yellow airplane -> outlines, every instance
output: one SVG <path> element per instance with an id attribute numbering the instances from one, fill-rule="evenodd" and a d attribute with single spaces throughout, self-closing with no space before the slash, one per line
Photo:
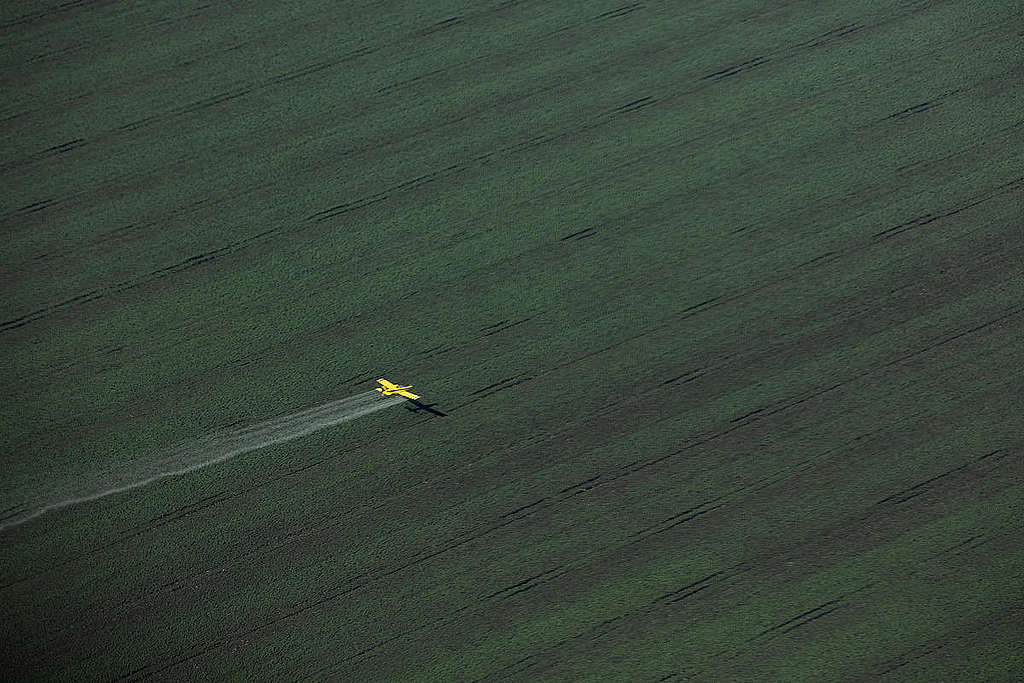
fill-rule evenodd
<path id="1" fill-rule="evenodd" d="M 410 386 L 398 386 L 385 379 L 381 378 L 376 380 L 381 386 L 376 388 L 376 391 L 381 392 L 383 396 L 388 396 L 396 394 L 405 397 L 405 398 L 415 400 L 421 397 L 405 390 L 412 388 Z"/>

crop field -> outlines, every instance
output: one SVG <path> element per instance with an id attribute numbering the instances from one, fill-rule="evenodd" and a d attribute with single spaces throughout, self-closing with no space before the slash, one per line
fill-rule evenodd
<path id="1" fill-rule="evenodd" d="M 123 0 L 14 0 L 1 4 L 0 188 L 0 668 L 10 680 L 647 681 L 1010 681 L 1024 675 L 1024 416 L 1024 6 L 1012 0 L 810 0 L 316 2 Z M 371 393 L 378 376 L 412 386 L 423 406 Z"/>

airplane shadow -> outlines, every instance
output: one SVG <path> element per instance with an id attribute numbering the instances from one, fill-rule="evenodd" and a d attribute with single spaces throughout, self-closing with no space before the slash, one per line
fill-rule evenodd
<path id="1" fill-rule="evenodd" d="M 447 414 L 433 408 L 438 404 L 424 404 L 417 400 L 412 399 L 408 399 L 404 407 L 411 412 L 417 413 L 421 410 L 436 416 L 443 417 L 447 416 Z"/>

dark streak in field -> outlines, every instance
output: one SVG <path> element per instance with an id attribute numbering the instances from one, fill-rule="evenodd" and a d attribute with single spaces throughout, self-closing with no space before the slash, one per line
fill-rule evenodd
<path id="1" fill-rule="evenodd" d="M 834 599 L 826 602 L 781 623 L 764 630 L 758 635 L 762 636 L 781 629 L 781 633 L 787 633 L 829 614 L 839 608 L 841 599 Z"/>
<path id="2" fill-rule="evenodd" d="M 454 164 L 443 169 L 420 176 L 412 180 L 403 182 L 390 189 L 397 191 L 415 188 L 430 182 L 433 182 L 439 178 L 446 176 L 461 168 L 459 164 Z"/>
<path id="3" fill-rule="evenodd" d="M 878 677 L 884 676 L 912 663 L 917 660 L 930 655 L 942 649 L 943 645 L 936 646 L 924 649 L 914 655 L 902 661 L 899 661 L 878 672 Z"/>
<path id="4" fill-rule="evenodd" d="M 338 216 L 388 199 L 388 195 L 384 193 L 378 193 L 377 195 L 334 206 L 316 213 L 308 217 L 311 220 L 320 222 L 332 219 Z"/>
<path id="5" fill-rule="evenodd" d="M 595 481 L 602 476 L 599 474 L 593 477 L 571 485 L 559 491 L 560 494 L 582 487 L 582 490 L 588 490 L 594 487 L 587 487 L 584 485 Z"/>
<path id="6" fill-rule="evenodd" d="M 117 127 L 113 132 L 130 132 L 151 124 L 202 109 L 219 103 L 236 99 L 246 94 L 306 77 L 357 58 L 375 53 L 380 48 L 362 47 L 341 56 L 336 59 L 316 61 L 308 65 L 278 74 L 196 102 L 135 120 Z"/>
<path id="7" fill-rule="evenodd" d="M 771 61 L 762 55 L 754 58 L 712 73 L 703 76 L 700 80 L 706 80 L 719 81 L 724 79 L 755 68 Z"/>
<path id="8" fill-rule="evenodd" d="M 702 369 L 698 368 L 697 369 L 691 370 L 678 376 L 663 381 L 663 385 L 673 384 L 684 378 L 688 378 L 680 383 L 687 383 L 704 376 L 705 373 Z"/>
<path id="9" fill-rule="evenodd" d="M 565 568 L 560 566 L 545 571 L 518 582 L 486 596 L 486 599 L 491 599 L 500 595 L 506 598 L 529 590 L 564 573 L 559 571 Z M 546 577 L 541 581 L 536 580 Z M 555 577 L 550 575 L 555 573 Z"/>
<path id="10" fill-rule="evenodd" d="M 907 108 L 896 113 L 885 117 L 883 120 L 898 119 L 905 118 L 915 114 L 923 112 L 938 106 L 939 102 L 932 101 L 928 101 Z"/>
<path id="11" fill-rule="evenodd" d="M 455 350 L 457 347 L 453 345 L 446 346 L 440 345 L 419 353 L 421 353 L 421 358 L 431 358 Z"/>
<path id="12" fill-rule="evenodd" d="M 502 517 L 509 517 L 535 506 L 549 499 L 546 498 L 542 498 L 534 502 L 520 507 L 506 514 L 502 515 Z"/>
<path id="13" fill-rule="evenodd" d="M 945 92 L 934 100 L 928 101 L 911 106 L 883 118 L 882 121 L 903 119 L 934 108 L 942 104 L 942 100 L 959 92 L 959 90 L 951 90 Z"/>
<path id="14" fill-rule="evenodd" d="M 849 24 L 831 30 L 824 33 L 817 37 L 798 44 L 794 47 L 801 48 L 814 48 L 834 41 L 842 37 L 858 32 L 864 28 L 864 24 Z"/>
<path id="15" fill-rule="evenodd" d="M 678 453 L 674 452 L 653 458 L 642 460 L 635 460 L 620 467 L 620 469 L 633 473 L 667 460 Z"/>
<path id="16" fill-rule="evenodd" d="M 118 131 L 127 132 L 134 131 L 144 126 L 157 121 L 164 117 L 164 115 L 152 115 L 123 124 L 118 127 Z"/>
<path id="17" fill-rule="evenodd" d="M 534 660 L 522 670 L 538 665 L 538 659 L 542 654 L 556 650 L 567 643 L 589 636 L 591 642 L 614 631 L 629 628 L 631 619 L 645 621 L 652 618 L 654 611 L 680 601 L 717 583 L 720 584 L 743 574 L 750 570 L 743 562 L 732 567 L 715 572 L 706 577 L 674 591 L 662 595 L 645 605 L 628 610 L 545 647 L 543 649 L 502 668 L 498 671 L 503 673 L 530 660 Z M 663 679 L 671 678 L 677 674 L 670 674 Z"/>
<path id="18" fill-rule="evenodd" d="M 460 24 L 464 21 L 462 17 L 454 16 L 436 23 L 432 26 L 422 31 L 421 35 L 427 35 L 448 29 Z"/>
<path id="19" fill-rule="evenodd" d="M 523 151 L 548 143 L 563 135 L 543 134 L 533 136 L 523 141 L 494 150 L 479 154 L 473 158 L 475 162 L 482 163 L 487 163 L 491 158 L 501 154 L 506 154 L 506 155 Z"/>
<path id="20" fill-rule="evenodd" d="M 428 173 L 408 181 L 404 181 L 385 190 L 374 194 L 370 196 L 334 206 L 311 215 L 307 219 L 319 222 L 330 220 L 338 216 L 388 199 L 391 193 L 415 189 L 444 177 L 451 175 L 466 168 L 458 164 L 454 164 L 439 170 Z"/>
<path id="21" fill-rule="evenodd" d="M 995 455 L 1002 452 L 999 448 L 979 457 L 978 460 L 979 462 Z M 1000 456 L 997 460 L 1003 459 L 1006 455 L 1004 452 L 1004 455 Z"/>
<path id="22" fill-rule="evenodd" d="M 32 575 L 24 575 L 10 580 L 0 585 L 0 590 L 4 590 L 62 567 L 79 561 L 83 558 L 113 547 L 179 520 L 197 511 L 237 497 L 243 495 L 241 491 L 228 492 L 224 491 L 211 497 L 217 499 L 204 505 L 191 504 L 178 509 L 181 514 L 166 513 L 140 525 L 128 528 L 125 532 L 119 533 L 116 538 L 108 540 L 68 557 L 60 562 L 51 564 Z"/>
<path id="23" fill-rule="evenodd" d="M 643 7 L 641 3 L 631 3 L 633 4 L 623 6 L 616 9 L 604 12 L 594 17 L 595 20 L 617 18 L 623 16 Z"/>
<path id="24" fill-rule="evenodd" d="M 914 645 L 894 657 L 889 658 L 871 673 L 870 680 L 880 680 L 886 676 L 931 655 L 941 656 L 942 649 L 950 653 L 945 655 L 963 659 L 963 644 L 965 640 L 977 638 L 983 628 L 994 626 L 999 629 L 1004 629 L 1010 633 L 1019 633 L 1022 614 L 1020 600 L 1007 606 L 1007 609 L 988 615 L 984 621 L 958 631 L 952 638 L 947 637 L 932 639 Z M 921 675 L 908 677 L 899 680 L 919 679 Z M 989 680 L 1010 680 L 993 677 Z"/>
<path id="25" fill-rule="evenodd" d="M 438 346 L 431 347 L 427 349 L 419 352 L 426 356 L 432 355 L 442 349 L 444 345 L 436 345 Z"/>
<path id="26" fill-rule="evenodd" d="M 217 504 L 232 497 L 232 494 L 226 491 L 219 492 L 199 499 L 187 505 L 183 506 L 162 514 L 152 519 L 151 522 L 160 521 L 171 521 L 181 519 L 189 515 Z"/>
<path id="27" fill-rule="evenodd" d="M 217 249 L 190 257 L 182 261 L 128 280 L 123 281 L 107 287 L 90 291 L 22 316 L 0 323 L 0 332 L 6 331 L 26 325 L 38 319 L 77 304 L 93 301 L 138 287 L 162 278 L 227 256 L 276 234 L 280 229 L 272 229 Z"/>
<path id="28" fill-rule="evenodd" d="M 145 665 L 122 675 L 113 680 L 121 681 L 136 677 L 143 678 L 139 675 L 145 672 L 146 677 L 153 675 L 189 661 L 223 645 L 223 641 L 217 641 L 186 656 L 177 658 L 168 663 L 166 658 L 155 663 Z M 163 666 L 156 666 L 161 663 L 166 664 Z"/>
<path id="29" fill-rule="evenodd" d="M 984 203 L 1001 195 L 1019 191 L 1024 189 L 1024 177 L 1020 177 L 983 192 L 952 208 L 940 213 L 927 213 L 895 226 L 886 229 L 872 235 L 876 239 L 885 239 L 902 233 L 960 213 L 968 209 Z"/>
<path id="30" fill-rule="evenodd" d="M 535 316 L 531 316 L 512 323 L 507 324 L 497 329 L 494 329 L 482 335 L 484 337 L 493 335 L 524 323 L 532 319 Z"/>
<path id="31" fill-rule="evenodd" d="M 651 105 L 655 104 L 659 101 L 651 96 L 647 96 L 630 102 L 614 109 L 612 113 L 616 114 L 636 111 Z"/>
<path id="32" fill-rule="evenodd" d="M 390 92 L 419 81 L 443 73 L 447 69 L 437 69 L 379 88 L 376 92 L 379 94 Z"/>
<path id="33" fill-rule="evenodd" d="M 19 208 L 18 212 L 34 213 L 53 206 L 57 200 L 53 198 L 50 198 L 38 201 Z"/>
<path id="34" fill-rule="evenodd" d="M 283 83 L 321 71 L 331 66 L 332 62 L 325 61 L 314 63 L 305 67 L 278 75 L 271 78 L 271 82 L 277 84 Z"/>
<path id="35" fill-rule="evenodd" d="M 23 15 L 17 18 L 0 25 L 0 28 L 5 28 L 33 22 L 38 20 L 57 16 L 66 13 L 70 10 L 82 7 L 90 7 L 95 8 L 113 4 L 119 0 L 68 0 L 53 7 Z"/>
<path id="36" fill-rule="evenodd" d="M 884 503 L 891 502 L 895 504 L 899 504 L 907 501 L 923 493 L 927 490 L 928 485 L 953 474 L 962 471 L 974 464 L 986 459 L 1000 451 L 998 449 L 925 480 L 880 500 L 875 505 L 880 505 Z"/>
<path id="37" fill-rule="evenodd" d="M 682 524 L 690 521 L 700 516 L 722 507 L 724 503 L 719 503 L 715 505 L 711 505 L 712 501 L 707 501 L 698 505 L 666 518 L 660 522 L 646 527 L 629 535 L 632 537 L 651 535 L 661 533 Z"/>
<path id="38" fill-rule="evenodd" d="M 741 421 L 750 416 L 762 412 L 765 408 L 759 408 L 748 412 L 738 417 L 732 419 L 729 421 L 734 423 Z"/>
<path id="39" fill-rule="evenodd" d="M 693 595 L 709 587 L 715 578 L 724 574 L 724 571 L 717 571 L 703 578 L 693 582 L 673 591 L 664 594 L 658 597 L 655 602 L 664 601 L 668 603 L 675 603 Z M 667 601 L 666 598 L 672 598 Z"/>
<path id="40" fill-rule="evenodd" d="M 947 555 L 960 555 L 966 552 L 972 551 L 992 541 L 996 537 L 992 535 L 972 535 L 970 537 L 928 557 L 925 561 L 929 561 Z"/>
<path id="41" fill-rule="evenodd" d="M 49 153 L 62 154 L 81 147 L 86 144 L 86 140 L 79 138 L 72 140 L 43 150 L 43 154 Z"/>
<path id="42" fill-rule="evenodd" d="M 175 109 L 165 114 L 157 114 L 121 125 L 118 130 L 126 132 L 134 131 L 146 125 L 168 117 L 192 113 L 226 102 L 243 97 L 256 89 L 252 87 L 246 87 L 220 93 Z"/>
<path id="43" fill-rule="evenodd" d="M 882 367 L 888 367 L 929 351 L 943 345 L 960 338 L 974 333 L 995 324 L 1016 316 L 1024 311 L 1024 306 L 1010 310 L 1003 314 L 962 332 L 956 333 L 916 351 L 904 355 L 894 360 L 887 363 Z"/>
<path id="44" fill-rule="evenodd" d="M 680 311 L 680 315 L 686 313 L 707 307 L 722 297 L 714 297 L 699 303 L 685 308 Z"/>
<path id="45" fill-rule="evenodd" d="M 570 642 L 589 635 L 591 640 L 595 640 L 623 627 L 623 615 L 619 615 L 606 619 L 595 625 L 570 637 L 564 638 L 509 664 L 485 677 L 492 679 L 499 674 L 504 674 L 503 680 L 512 674 L 520 673 L 536 666 L 540 663 L 538 659 L 540 655 L 553 651 Z M 475 681 L 482 681 L 486 678 L 479 678 Z"/>
<path id="46" fill-rule="evenodd" d="M 559 241 L 575 240 L 579 240 L 584 239 L 593 235 L 596 231 L 592 228 L 585 228 L 585 229 L 572 233 L 561 238 Z"/>
<path id="47" fill-rule="evenodd" d="M 833 251 L 829 251 L 806 261 L 801 263 L 796 267 L 799 268 L 806 266 L 825 260 L 830 262 L 839 259 L 839 254 Z"/>
<path id="48" fill-rule="evenodd" d="M 535 654 L 530 654 L 504 666 L 492 674 L 488 674 L 487 676 L 473 679 L 472 683 L 481 683 L 497 674 L 503 674 L 507 676 L 522 673 L 531 668 L 536 667 L 538 663 L 535 658 Z"/>
<path id="49" fill-rule="evenodd" d="M 27 508 L 24 504 L 19 504 L 6 508 L 0 512 L 0 522 L 19 516 L 25 512 Z"/>

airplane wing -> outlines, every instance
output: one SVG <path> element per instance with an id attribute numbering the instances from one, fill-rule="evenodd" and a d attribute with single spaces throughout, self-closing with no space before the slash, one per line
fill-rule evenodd
<path id="1" fill-rule="evenodd" d="M 382 378 L 375 380 L 380 384 L 386 389 L 390 391 L 396 389 L 397 385 L 394 384 L 385 379 Z"/>
<path id="2" fill-rule="evenodd" d="M 420 396 L 404 390 L 399 390 L 401 391 L 395 392 L 399 395 L 409 399 L 415 400 L 420 398 Z"/>

